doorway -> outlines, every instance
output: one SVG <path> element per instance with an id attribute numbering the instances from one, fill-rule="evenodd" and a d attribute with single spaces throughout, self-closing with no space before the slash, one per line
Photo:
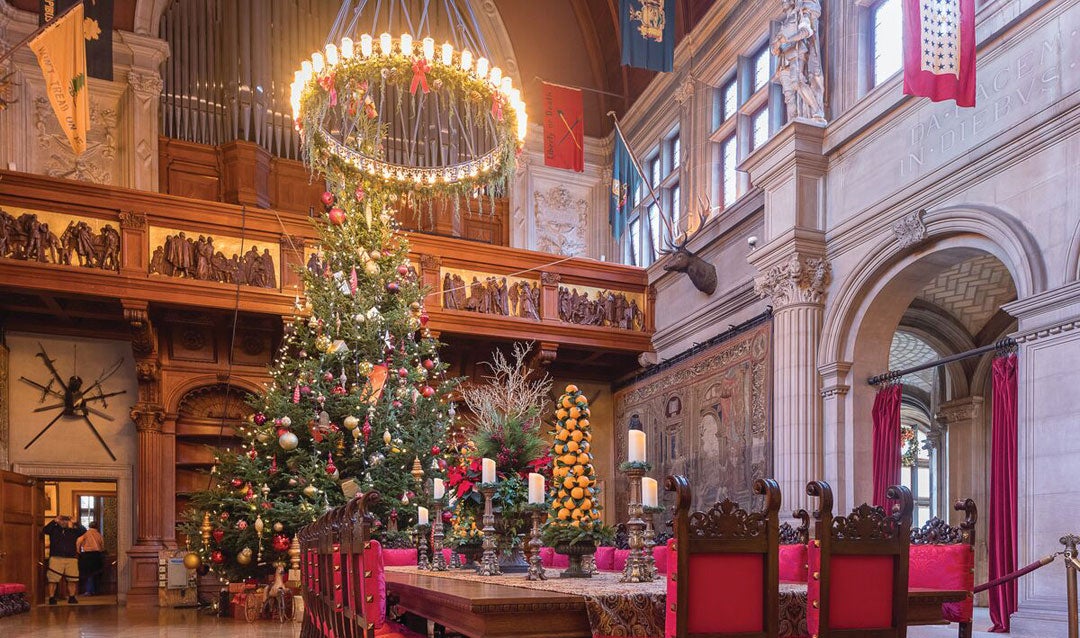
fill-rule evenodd
<path id="1" fill-rule="evenodd" d="M 84 552 L 80 554 L 79 567 L 78 597 L 80 604 L 115 605 L 117 601 L 118 582 L 119 524 L 117 493 L 117 482 L 110 480 L 78 481 L 67 479 L 43 479 L 45 493 L 42 520 L 43 526 L 58 516 L 68 516 L 84 528 L 95 528 L 101 536 L 102 552 L 98 554 Z M 44 559 L 50 555 L 49 539 L 45 536 L 44 549 Z M 87 542 L 94 542 L 88 535 Z M 85 545 L 84 550 L 92 546 Z"/>

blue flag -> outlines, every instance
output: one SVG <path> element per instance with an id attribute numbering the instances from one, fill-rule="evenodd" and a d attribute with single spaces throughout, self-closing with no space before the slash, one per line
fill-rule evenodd
<path id="1" fill-rule="evenodd" d="M 609 206 L 609 219 L 614 239 L 618 241 L 626 227 L 628 216 L 634 205 L 634 196 L 641 184 L 641 178 L 635 166 L 621 133 L 616 129 Z"/>
<path id="2" fill-rule="evenodd" d="M 662 72 L 669 72 L 673 70 L 675 43 L 675 0 L 620 0 L 619 8 L 622 43 L 622 64 Z"/>

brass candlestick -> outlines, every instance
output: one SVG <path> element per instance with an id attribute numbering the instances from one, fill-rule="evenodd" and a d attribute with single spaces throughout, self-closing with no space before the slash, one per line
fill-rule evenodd
<path id="1" fill-rule="evenodd" d="M 477 570 L 478 574 L 484 576 L 492 576 L 501 574 L 496 550 L 497 542 L 495 537 L 494 518 L 492 504 L 495 488 L 494 484 L 484 484 L 479 488 L 484 497 L 485 505 L 483 520 L 483 554 L 481 562 Z"/>
<path id="2" fill-rule="evenodd" d="M 417 525 L 415 531 L 418 553 L 418 569 L 423 570 L 431 570 L 431 565 L 428 559 L 427 548 L 427 536 L 426 531 L 427 525 Z"/>
<path id="3" fill-rule="evenodd" d="M 642 467 L 630 467 L 625 470 L 628 478 L 630 487 L 629 518 L 627 525 L 629 532 L 629 542 L 630 552 L 620 580 L 629 583 L 651 582 L 653 579 L 647 568 L 644 555 L 644 532 L 646 525 L 642 518 L 643 508 L 641 501 L 641 480 L 645 471 Z"/>
<path id="4" fill-rule="evenodd" d="M 546 512 L 539 509 L 532 510 L 532 528 L 529 540 L 527 546 L 529 554 L 527 558 L 529 565 L 527 579 L 531 581 L 538 580 L 546 580 L 546 573 L 542 564 L 541 551 L 542 545 L 540 528 Z"/>
<path id="5" fill-rule="evenodd" d="M 646 508 L 643 515 L 646 525 L 643 536 L 644 546 L 644 556 L 646 568 L 650 576 L 649 580 L 656 580 L 658 573 L 656 567 L 654 551 L 656 536 L 654 526 L 654 512 L 652 508 Z"/>
<path id="6" fill-rule="evenodd" d="M 433 523 L 432 548 L 433 554 L 431 568 L 434 571 L 447 571 L 448 568 L 443 553 L 444 526 L 442 520 L 442 505 L 440 501 L 435 501 L 432 506 Z"/>

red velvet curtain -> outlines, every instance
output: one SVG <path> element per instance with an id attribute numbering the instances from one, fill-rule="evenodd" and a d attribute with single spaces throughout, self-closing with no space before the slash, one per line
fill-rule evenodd
<path id="1" fill-rule="evenodd" d="M 873 504 L 888 509 L 886 494 L 889 486 L 900 484 L 901 462 L 900 413 L 902 390 L 900 384 L 891 384 L 880 389 L 876 396 L 873 408 Z"/>
<path id="2" fill-rule="evenodd" d="M 989 518 L 988 524 L 989 578 L 993 580 L 1014 571 L 1017 563 L 1017 472 L 1018 454 L 1017 445 L 1018 431 L 1016 354 L 996 358 L 993 363 L 992 435 Z M 1017 610 L 1017 592 L 1016 579 L 989 590 L 989 609 L 993 632 L 1009 632 L 1011 614 Z"/>

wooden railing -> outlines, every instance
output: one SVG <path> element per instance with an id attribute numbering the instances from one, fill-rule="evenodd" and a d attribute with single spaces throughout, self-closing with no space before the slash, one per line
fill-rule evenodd
<path id="1" fill-rule="evenodd" d="M 0 276 L 7 289 L 233 311 L 290 316 L 302 282 L 299 272 L 317 251 L 314 228 L 304 214 L 54 179 L 16 172 L 0 171 Z M 442 334 L 459 334 L 502 339 L 527 339 L 557 347 L 562 344 L 625 352 L 650 351 L 654 312 L 644 269 L 421 234 L 409 234 L 416 269 L 431 292 L 427 300 L 431 329 Z"/>

